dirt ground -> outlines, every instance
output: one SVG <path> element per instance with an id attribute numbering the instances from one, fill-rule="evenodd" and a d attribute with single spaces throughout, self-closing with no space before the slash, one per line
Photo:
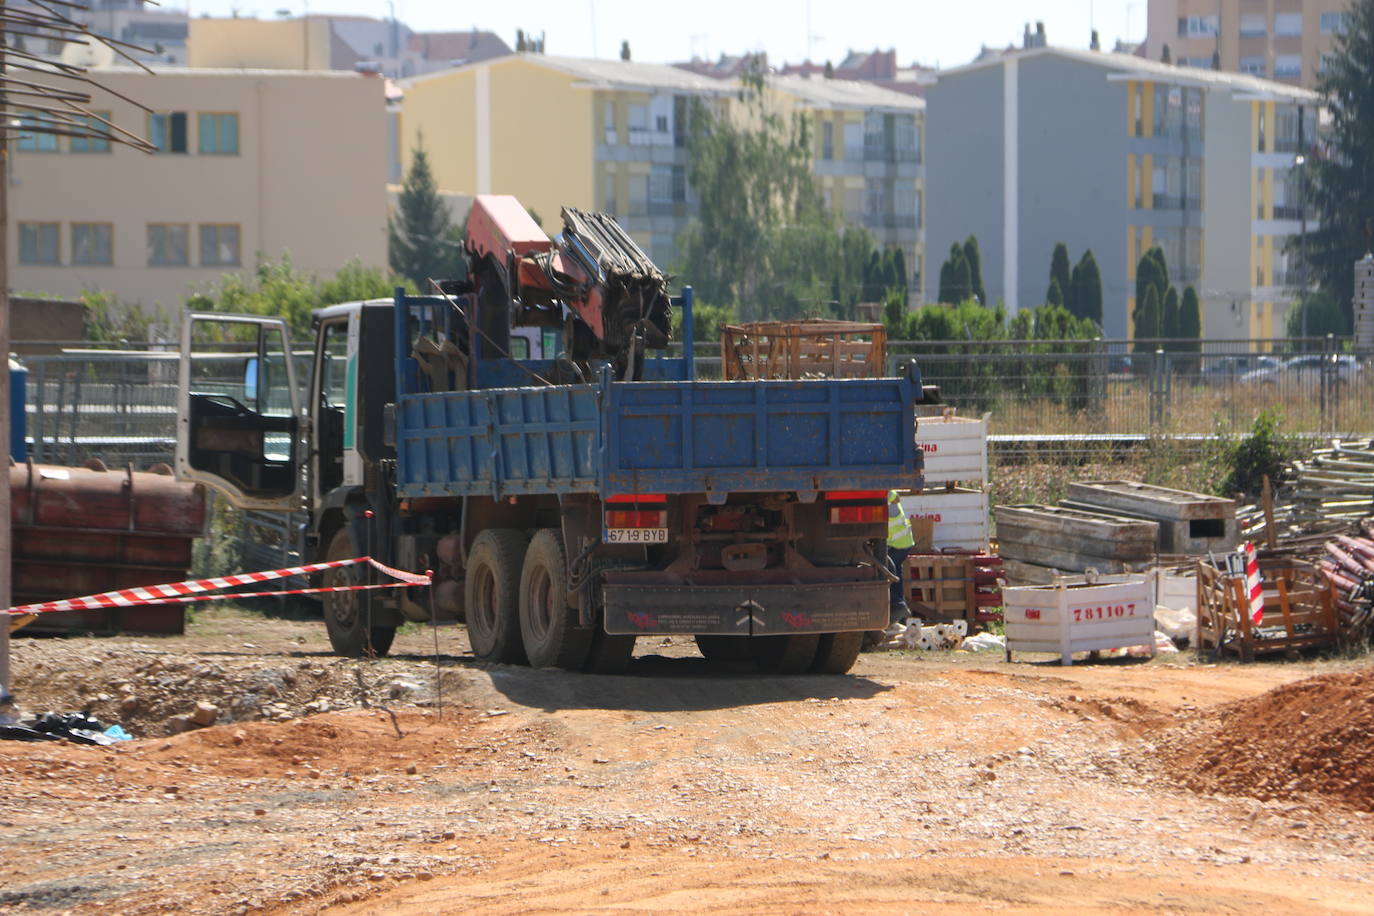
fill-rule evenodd
<path id="1" fill-rule="evenodd" d="M 1374 811 L 1339 775 L 1365 772 L 1374 732 L 1350 718 L 1371 714 L 1369 660 L 1207 665 L 1179 656 L 1147 663 L 1125 660 L 1073 666 L 1003 663 L 1000 654 L 870 653 L 845 677 L 769 677 L 709 667 L 686 640 L 643 640 L 627 677 L 599 677 L 477 663 L 459 627 L 438 630 L 442 683 L 436 680 L 434 631 L 402 631 L 392 658 L 366 663 L 329 656 L 321 624 L 203 611 L 184 638 L 15 639 L 15 688 L 26 711 L 89 709 L 138 736 L 114 748 L 0 741 L 0 912 L 361 914 L 726 913 L 1374 913 Z M 1305 711 L 1312 715 L 1329 781 L 1278 780 L 1287 748 L 1304 761 Z M 200 700 L 218 708 L 217 725 L 169 735 Z M 1333 724 L 1331 696 L 1353 711 Z M 1243 724 L 1246 741 L 1225 737 Z"/>

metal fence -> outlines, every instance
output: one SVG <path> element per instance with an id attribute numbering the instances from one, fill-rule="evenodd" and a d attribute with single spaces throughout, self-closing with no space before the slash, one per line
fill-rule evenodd
<path id="1" fill-rule="evenodd" d="M 1051 439 L 1087 436 L 1208 435 L 1244 432 L 1265 409 L 1280 414 L 1285 432 L 1327 435 L 1374 435 L 1374 352 L 1358 352 L 1347 338 L 1207 341 L 1196 352 L 1182 349 L 1186 341 L 1100 341 L 888 342 L 888 364 L 893 373 L 915 358 L 927 383 L 939 385 L 944 401 L 968 415 L 990 414 L 993 435 Z M 113 467 L 132 462 L 136 468 L 171 461 L 175 437 L 177 354 L 164 351 L 69 351 L 60 355 L 28 357 L 28 432 L 31 456 L 39 462 L 75 465 L 97 457 Z M 700 344 L 697 353 L 698 378 L 720 378 L 720 358 L 714 345 Z"/>

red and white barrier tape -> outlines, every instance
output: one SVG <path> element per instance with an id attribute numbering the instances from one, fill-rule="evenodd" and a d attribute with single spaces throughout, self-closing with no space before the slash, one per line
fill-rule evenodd
<path id="1" fill-rule="evenodd" d="M 249 573 L 122 589 L 89 596 L 30 604 L 8 609 L 7 613 L 12 616 L 64 611 L 97 609 L 224 599 L 259 596 L 361 590 L 384 587 L 427 586 L 431 584 L 431 576 L 398 570 L 381 563 L 370 557 L 350 558 L 262 572 Z M 251 593 L 203 594 L 243 585 L 309 574 L 363 563 L 367 564 L 399 582 L 380 585 L 358 585 Z"/>

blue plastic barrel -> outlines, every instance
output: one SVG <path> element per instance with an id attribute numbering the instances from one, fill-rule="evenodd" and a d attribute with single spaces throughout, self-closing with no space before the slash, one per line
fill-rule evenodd
<path id="1" fill-rule="evenodd" d="M 10 384 L 10 452 L 15 461 L 23 462 L 26 458 L 26 386 L 27 370 L 12 360 L 9 360 Z"/>

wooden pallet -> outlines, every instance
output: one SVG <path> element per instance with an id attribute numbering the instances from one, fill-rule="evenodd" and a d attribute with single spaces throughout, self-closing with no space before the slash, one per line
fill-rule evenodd
<path id="1" fill-rule="evenodd" d="M 904 566 L 904 589 L 912 614 L 928 621 L 966 620 L 972 630 L 976 625 L 1001 620 L 1001 558 L 971 553 L 943 553 L 939 554 L 910 554 Z"/>
<path id="2" fill-rule="evenodd" d="M 1198 615 L 1197 646 L 1218 655 L 1229 652 L 1249 662 L 1258 654 L 1292 651 L 1303 648 L 1335 646 L 1338 638 L 1338 626 L 1333 600 L 1332 585 L 1313 564 L 1287 558 L 1264 558 L 1259 561 L 1263 594 L 1263 615 L 1258 627 L 1252 622 L 1244 577 L 1226 574 L 1205 560 L 1197 560 Z"/>
<path id="3" fill-rule="evenodd" d="M 722 374 L 725 380 L 828 378 L 876 378 L 884 375 L 886 334 L 883 324 L 826 320 L 762 322 L 724 326 L 721 331 Z"/>

